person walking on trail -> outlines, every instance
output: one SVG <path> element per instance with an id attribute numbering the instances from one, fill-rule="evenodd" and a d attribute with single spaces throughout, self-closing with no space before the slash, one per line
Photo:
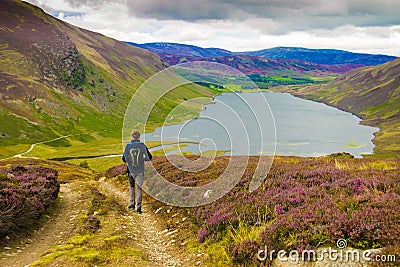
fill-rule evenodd
<path id="1" fill-rule="evenodd" d="M 141 214 L 142 210 L 142 188 L 144 177 L 144 161 L 150 161 L 152 158 L 152 156 L 146 145 L 140 141 L 140 132 L 135 129 L 132 133 L 132 138 L 131 142 L 126 145 L 122 159 L 128 166 L 128 174 L 130 197 L 130 204 L 128 207 L 129 210 L 135 210 L 135 204 L 136 206 L 136 211 Z"/>

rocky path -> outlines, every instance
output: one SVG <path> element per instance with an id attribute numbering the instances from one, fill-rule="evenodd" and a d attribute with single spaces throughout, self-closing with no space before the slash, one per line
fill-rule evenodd
<path id="1" fill-rule="evenodd" d="M 59 200 L 56 211 L 51 216 L 44 224 L 42 228 L 38 230 L 29 238 L 14 242 L 10 240 L 12 245 L 0 248 L 0 266 L 5 267 L 17 267 L 28 266 L 37 260 L 47 252 L 52 246 L 65 244 L 74 234 L 79 225 L 79 217 L 87 213 L 87 210 L 90 205 L 90 198 L 83 197 L 85 191 L 79 190 L 74 190 L 73 187 L 79 187 L 79 181 L 75 184 L 65 184 L 61 185 Z M 130 212 L 125 216 L 121 216 L 124 224 L 134 226 L 135 235 L 138 237 L 136 246 L 140 248 L 147 257 L 147 261 L 151 263 L 149 266 L 191 266 L 188 259 L 183 259 L 176 247 L 174 237 L 178 231 L 163 229 L 158 221 L 157 215 L 144 202 L 143 209 L 143 213 Z M 106 195 L 114 197 L 121 205 L 126 206 L 129 198 L 128 192 L 124 192 L 106 181 L 103 178 L 98 181 L 98 187 L 100 191 Z"/>
<path id="2" fill-rule="evenodd" d="M 142 247 L 148 256 L 148 260 L 160 266 L 185 266 L 185 260 L 180 258 L 175 251 L 174 245 L 175 241 L 173 238 L 174 237 L 174 233 L 167 230 L 162 230 L 157 227 L 157 219 L 151 209 L 144 202 L 143 207 L 143 214 L 138 214 L 132 211 L 126 218 L 132 224 L 136 225 L 139 237 L 141 237 L 138 242 L 138 246 Z M 117 198 L 119 202 L 124 205 L 128 205 L 129 194 L 120 190 L 112 185 L 104 181 L 104 178 L 99 180 L 99 186 L 105 194 L 110 194 Z"/>

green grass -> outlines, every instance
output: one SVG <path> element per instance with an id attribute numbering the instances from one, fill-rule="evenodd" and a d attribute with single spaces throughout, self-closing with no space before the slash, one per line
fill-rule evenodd
<path id="1" fill-rule="evenodd" d="M 188 146 L 188 144 L 184 143 L 183 144 L 179 144 L 169 145 L 163 149 L 155 150 L 156 151 L 152 152 L 152 155 L 157 156 L 163 156 L 167 153 L 172 151 L 176 151 L 176 154 L 180 154 L 179 151 L 179 150 Z"/>
<path id="2" fill-rule="evenodd" d="M 18 145 L 6 146 L 1 146 L 0 154 L 0 158 L 7 158 L 12 156 L 23 152 L 29 149 L 30 145 L 31 144 L 16 144 Z"/>
<path id="3" fill-rule="evenodd" d="M 121 157 L 119 156 L 117 157 L 102 158 L 84 159 L 75 159 L 65 161 L 67 162 L 78 165 L 82 163 L 83 162 L 87 162 L 88 164 L 88 168 L 89 168 L 98 172 L 104 172 L 108 169 L 115 166 L 119 165 L 123 163 Z"/>
<path id="4" fill-rule="evenodd" d="M 375 170 L 379 170 L 384 171 L 393 170 L 397 169 L 396 163 L 389 161 L 376 160 L 376 161 L 371 162 L 368 164 L 362 164 L 360 168 L 361 169 Z"/>
<path id="5" fill-rule="evenodd" d="M 351 148 L 357 148 L 355 149 L 361 148 L 367 145 L 365 144 L 360 143 L 362 144 L 360 144 L 353 141 L 351 141 L 344 146 Z"/>
<path id="6" fill-rule="evenodd" d="M 208 151 L 203 151 L 202 156 L 210 158 L 214 158 L 214 156 L 222 156 L 226 153 L 231 151 L 229 150 L 206 150 Z M 199 155 L 200 155 L 200 153 L 196 153 Z"/>
<path id="7" fill-rule="evenodd" d="M 49 129 L 47 129 L 29 122 L 19 117 L 17 117 L 1 109 L 0 114 L 0 122 L 1 120 L 0 129 L 0 133 L 4 133 L 7 137 L 0 137 L 0 146 L 7 146 L 23 144 L 28 144 L 39 141 L 49 139 L 55 138 L 57 136 Z"/>
<path id="8" fill-rule="evenodd" d="M 72 138 L 67 138 L 69 146 L 53 146 L 46 144 L 48 143 L 36 145 L 34 149 L 26 155 L 29 156 L 43 158 L 59 158 L 68 157 L 91 156 L 97 156 L 114 154 L 121 153 L 122 147 L 121 139 L 115 138 L 110 138 L 97 136 L 93 141 L 85 142 L 79 141 Z"/>

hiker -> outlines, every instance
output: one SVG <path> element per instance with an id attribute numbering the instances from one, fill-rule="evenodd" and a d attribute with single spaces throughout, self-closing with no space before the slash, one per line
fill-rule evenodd
<path id="1" fill-rule="evenodd" d="M 132 138 L 131 142 L 126 145 L 124 153 L 122 157 L 123 161 L 128 164 L 128 169 L 127 173 L 129 182 L 130 196 L 130 204 L 128 207 L 129 210 L 135 210 L 135 203 L 136 205 L 136 211 L 141 214 L 142 210 L 141 208 L 142 204 L 142 188 L 144 177 L 144 161 L 150 161 L 152 158 L 152 156 L 146 145 L 140 141 L 140 132 L 136 130 L 131 133 Z"/>

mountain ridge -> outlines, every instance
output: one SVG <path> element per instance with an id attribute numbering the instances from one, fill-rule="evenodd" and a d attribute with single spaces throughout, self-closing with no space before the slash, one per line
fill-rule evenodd
<path id="1" fill-rule="evenodd" d="M 219 48 L 205 48 L 197 46 L 177 43 L 171 43 L 157 42 L 140 44 L 127 42 L 130 44 L 142 48 L 147 49 L 159 55 L 168 55 L 197 57 L 201 57 L 205 58 L 227 56 L 240 55 L 246 55 L 262 57 L 270 59 L 294 60 L 298 60 L 310 62 L 318 64 L 329 65 L 351 64 L 363 66 L 374 65 L 378 65 L 395 59 L 398 57 L 377 54 L 357 53 L 336 49 L 314 49 L 299 47 L 275 47 L 254 51 L 234 52 Z"/>
<path id="2" fill-rule="evenodd" d="M 358 64 L 366 66 L 382 64 L 393 60 L 397 58 L 397 57 L 379 54 L 357 53 L 336 49 L 312 49 L 300 47 L 275 47 L 273 48 L 269 48 L 256 51 L 241 52 L 242 54 L 260 56 L 267 58 L 287 59 L 295 59 L 307 61 L 312 62 L 318 64 Z"/>
<path id="3" fill-rule="evenodd" d="M 250 52 L 232 52 L 224 49 L 216 48 L 203 48 L 198 46 L 175 43 L 166 43 L 160 42 L 140 44 L 127 42 L 128 44 L 152 51 L 160 56 L 164 61 L 170 65 L 174 65 L 192 61 L 210 61 L 226 65 L 239 70 L 247 75 L 264 75 L 269 76 L 297 78 L 308 80 L 311 83 L 321 83 L 320 77 L 327 77 L 323 81 L 329 80 L 336 76 L 343 74 L 351 70 L 369 65 L 377 65 L 396 58 L 391 56 L 354 53 L 342 50 L 328 49 L 311 49 L 295 47 L 279 47 Z"/>
<path id="4" fill-rule="evenodd" d="M 128 44 L 145 49 L 149 50 L 157 54 L 161 53 L 162 54 L 172 54 L 184 56 L 203 57 L 227 56 L 234 54 L 233 52 L 224 49 L 211 47 L 209 48 L 203 48 L 198 46 L 190 45 L 185 45 L 177 43 L 161 42 L 150 43 L 140 44 L 131 42 L 127 42 Z M 182 54 L 178 54 L 177 52 L 178 51 Z"/>

